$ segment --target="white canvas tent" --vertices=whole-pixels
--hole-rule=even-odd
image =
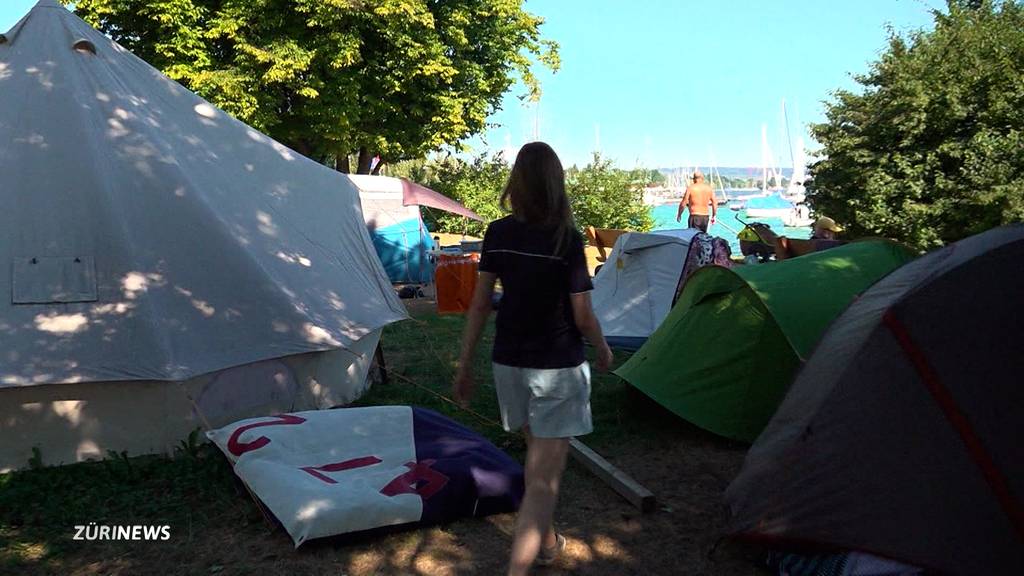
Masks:
[[[695,229],[660,230],[652,233],[625,233],[618,238],[605,264],[594,279],[593,306],[605,335],[611,345],[635,349],[652,334],[668,314],[679,283],[692,238],[699,232]]]
[[[0,300],[0,471],[24,466],[36,446],[46,463],[72,462],[105,455],[107,450],[147,453],[165,450],[206,421],[212,426],[265,413],[327,407],[354,399],[362,392],[370,359],[383,325],[407,317],[382,269],[364,225],[356,189],[345,176],[315,163],[235,120],[166,77],[51,0],[43,0],[0,39],[0,202],[0,287],[10,292]]]

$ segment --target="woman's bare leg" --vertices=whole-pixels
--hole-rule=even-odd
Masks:
[[[557,499],[561,476],[564,469],[569,443],[567,438],[533,438],[527,428],[526,433],[528,447],[525,471],[525,494],[516,521],[515,538],[513,543],[508,576],[517,576],[526,575],[542,547],[551,548],[557,544],[553,524],[553,515]]]

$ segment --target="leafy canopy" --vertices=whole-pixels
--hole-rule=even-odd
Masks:
[[[555,71],[559,65],[557,44],[540,36],[541,19],[522,10],[522,0],[74,0],[75,13],[151,64],[232,115],[320,162],[335,159],[343,168],[352,152],[359,155],[359,172],[366,172],[375,153],[386,162],[418,157],[446,145],[454,146],[485,128],[487,119],[518,76],[532,99],[539,95],[539,84],[532,71],[534,61]]]
[[[951,242],[996,226],[1024,219],[1024,7],[1020,2],[991,0],[947,0],[948,13],[934,12],[935,31],[914,33],[907,39],[891,35],[888,48],[867,74],[855,77],[863,89],[861,93],[839,90],[826,106],[827,121],[811,127],[815,137],[823,146],[824,159],[813,165],[809,199],[815,209],[846,224],[853,235],[887,235],[924,249]]]

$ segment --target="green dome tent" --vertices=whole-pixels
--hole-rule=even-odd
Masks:
[[[885,240],[867,240],[772,264],[745,266],[729,269],[711,266],[697,271],[687,282],[673,310],[644,346],[615,372],[674,413],[710,431],[734,439],[752,442],[771,418],[791,382],[800,362],[807,358],[824,330],[859,294],[881,278],[914,257],[904,246]]]

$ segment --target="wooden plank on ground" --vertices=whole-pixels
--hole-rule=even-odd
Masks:
[[[601,479],[632,504],[644,513],[653,511],[655,507],[655,497],[652,493],[624,472],[617,468],[577,439],[570,438],[570,453],[576,460]]]

